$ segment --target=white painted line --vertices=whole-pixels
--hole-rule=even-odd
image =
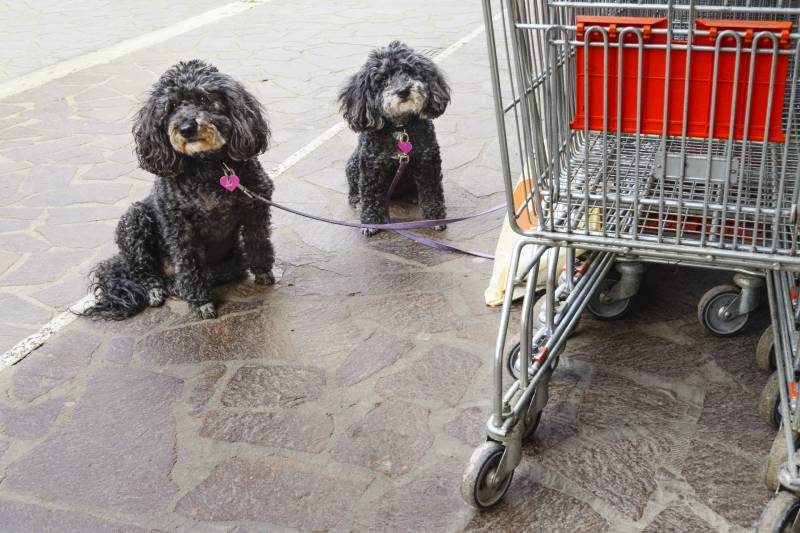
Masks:
[[[83,298],[71,306],[70,309],[58,315],[45,325],[36,333],[22,340],[9,350],[0,355],[0,370],[13,365],[20,361],[34,350],[43,345],[51,336],[71,323],[78,317],[75,313],[83,311],[93,303],[94,299],[92,295],[88,295]]]
[[[340,122],[329,128],[300,149],[292,154],[279,164],[268,172],[271,178],[276,178],[285,172],[313,152],[323,144],[334,137],[346,128],[346,123]]]
[[[435,56],[433,60],[438,63],[442,62],[461,48],[480,35],[485,31],[485,27],[483,24],[476,28],[471,32]],[[498,14],[494,18],[495,21],[500,14]]]
[[[66,76],[98,65],[107,63],[126,55],[162,42],[209,24],[241,13],[271,0],[238,0],[208,11],[164,28],[123,41],[107,47],[48,66],[0,84],[0,100],[43,85]]]
[[[79,311],[87,308],[94,300],[93,295],[87,295],[76,303],[67,311],[57,316],[48,323],[38,332],[22,340],[9,350],[0,356],[0,370],[17,363],[43,344],[54,334],[78,318],[72,311]],[[345,129],[346,125],[343,121],[328,129],[269,171],[271,177],[274,178],[282,174],[313,152],[323,144]],[[441,52],[433,57],[433,61],[438,63],[444,60],[483,32],[485,27],[482,25],[457,41]],[[239,3],[233,3],[222,7],[230,7]],[[200,16],[204,16],[218,10],[214,10]],[[262,3],[270,0],[258,0]]]

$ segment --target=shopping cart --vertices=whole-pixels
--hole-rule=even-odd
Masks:
[[[764,392],[763,411],[783,427],[774,444],[767,470],[767,482],[778,491],[761,518],[767,530],[792,523],[799,514],[800,454],[795,455],[800,424],[798,336],[797,275],[800,271],[798,240],[800,177],[800,1],[708,0],[601,2],[582,0],[483,0],[501,158],[511,226],[521,236],[512,257],[494,357],[492,414],[487,423],[487,442],[476,449],[464,474],[462,493],[469,503],[482,510],[501,501],[521,460],[521,444],[534,433],[548,398],[548,383],[568,338],[586,307],[598,318],[613,319],[626,313],[639,288],[646,263],[664,263],[733,271],[733,284],[713,288],[699,301],[698,316],[705,329],[717,335],[731,335],[743,330],[765,285],[773,324],[759,342],[758,365],[776,369]],[[525,283],[518,345],[505,354],[515,284]],[[542,313],[534,310],[540,261],[547,261]],[[559,273],[556,266],[558,253],[566,254],[566,269]],[[515,379],[504,388],[504,365]]]

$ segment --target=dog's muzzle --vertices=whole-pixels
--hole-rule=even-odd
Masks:
[[[390,87],[385,90],[383,94],[383,106],[385,115],[390,118],[400,118],[415,115],[419,115],[424,107],[425,97],[421,88],[419,82],[409,82],[398,87]]]
[[[170,126],[169,131],[170,142],[175,150],[181,153],[191,156],[195,156],[202,153],[217,151],[225,145],[226,141],[214,124],[201,118],[196,119],[186,119]]]

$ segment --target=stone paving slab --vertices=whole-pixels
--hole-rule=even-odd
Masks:
[[[464,505],[458,493],[461,473],[474,447],[481,442],[490,403],[491,362],[499,313],[481,303],[491,263],[423,248],[391,233],[365,239],[353,229],[313,225],[276,212],[275,241],[282,277],[273,288],[244,283],[219,289],[219,320],[199,322],[179,300],[118,324],[77,320],[14,367],[0,373],[0,522],[20,531],[156,531],[227,532],[317,530],[350,531],[748,531],[769,495],[759,476],[773,432],[757,418],[755,406],[766,375],[755,367],[753,350],[766,321],[763,308],[744,335],[727,341],[704,337],[693,314],[701,293],[729,275],[653,267],[632,314],[618,323],[598,322],[585,315],[554,377],[551,398],[536,436],[527,448],[507,500],[491,513],[476,514]],[[9,191],[0,203],[0,335],[3,350],[83,293],[88,266],[114,251],[108,240],[116,218],[128,203],[146,193],[150,177],[136,168],[131,149],[130,118],[144,89],[174,60],[192,55],[211,59],[253,89],[269,110],[277,142],[262,160],[269,169],[339,120],[334,99],[337,88],[373,45],[398,37],[435,54],[471,31],[483,21],[479,3],[408,1],[400,18],[395,5],[354,0],[331,3],[304,0],[261,4],[248,12],[0,102],[0,169]],[[502,198],[485,43],[480,35],[443,62],[455,91],[453,105],[436,124],[443,149],[446,197],[453,215],[492,206]],[[346,200],[342,168],[356,137],[345,130],[276,180],[276,198],[296,206],[337,217],[355,217]],[[487,251],[494,247],[499,216],[452,227],[439,237]],[[159,25],[186,14],[187,4],[180,3]],[[393,214],[411,219],[417,211],[399,204]],[[139,12],[135,1],[120,16]],[[83,46],[103,46],[102,35]],[[100,4],[74,2],[81,10]]]

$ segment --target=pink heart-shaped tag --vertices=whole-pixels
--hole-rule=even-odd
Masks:
[[[239,177],[235,175],[231,175],[229,176],[222,176],[219,180],[220,185],[228,191],[231,192],[235,190],[239,186],[240,181]]]
[[[398,141],[397,143],[397,147],[404,155],[408,155],[412,150],[413,146],[412,143],[405,141]]]

